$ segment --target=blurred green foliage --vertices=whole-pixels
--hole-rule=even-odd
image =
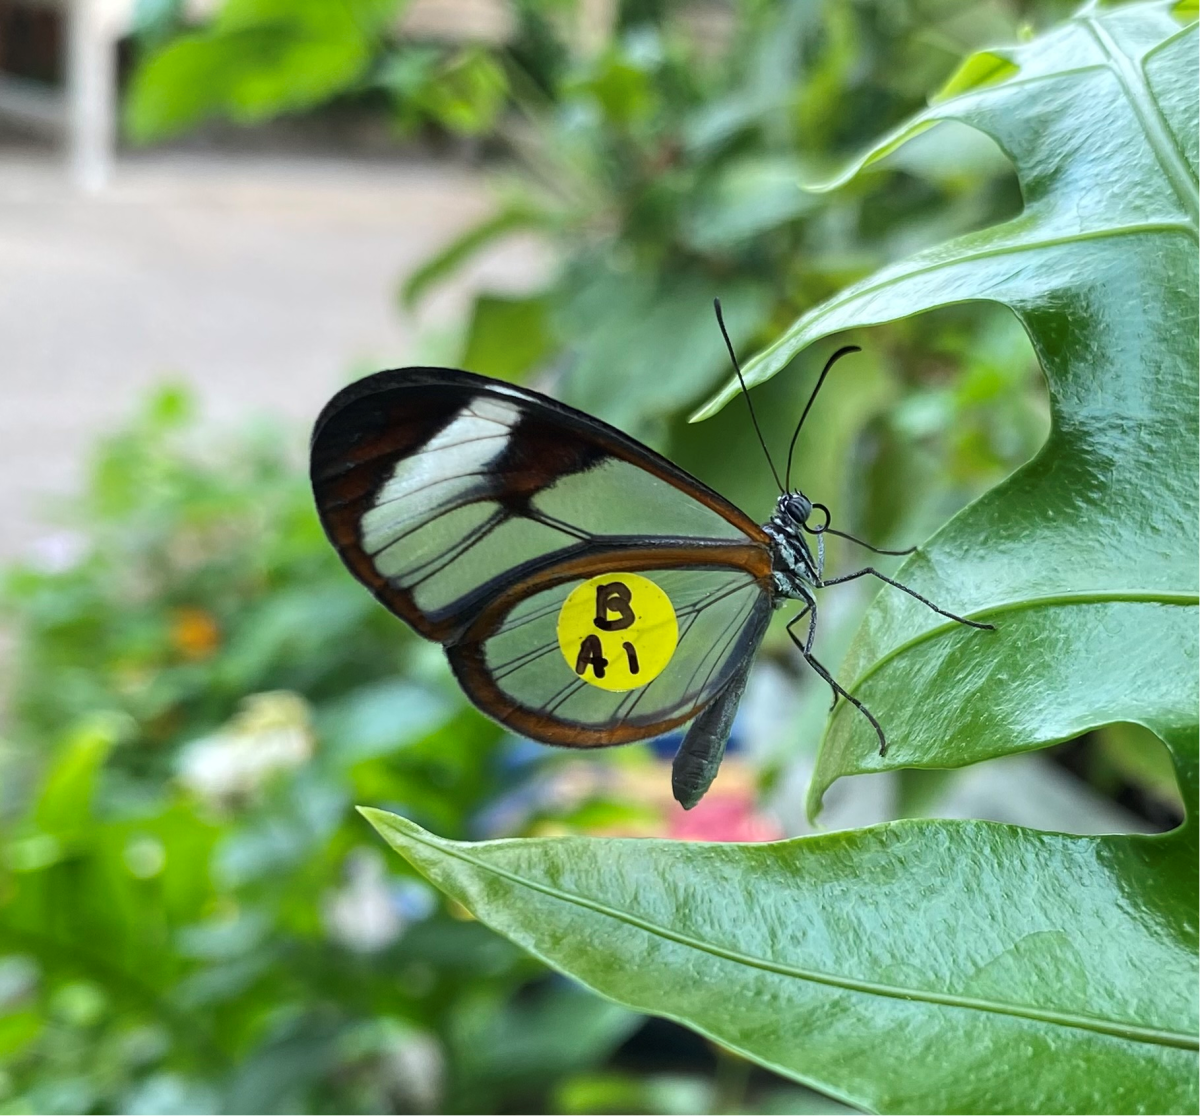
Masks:
[[[457,358],[472,370],[533,382],[661,447],[757,515],[767,509],[772,490],[741,415],[721,416],[705,431],[684,429],[685,414],[730,373],[710,307],[721,296],[736,344],[746,353],[767,342],[799,312],[902,251],[1015,212],[1021,202],[1011,170],[990,142],[962,129],[931,134],[882,171],[834,195],[816,196],[798,188],[914,108],[971,46],[1008,32],[1022,14],[1004,5],[828,5],[772,3],[723,8],[624,5],[606,42],[553,68],[549,93],[519,65],[519,50],[506,56],[515,108],[498,122],[495,140],[507,156],[497,173],[498,210],[404,280],[400,297],[408,307],[498,239],[523,230],[550,240],[561,262],[548,285],[524,298],[484,295],[476,303]],[[855,416],[839,423],[837,402],[824,399],[798,463],[807,484],[877,537],[926,530],[1026,459],[1047,430],[1041,388],[1026,340],[1011,318],[969,308],[871,333],[867,356],[840,369],[830,392],[852,396]],[[762,390],[769,442],[781,452],[824,352],[799,360],[794,375]],[[843,464],[853,460],[883,483],[882,488]],[[1057,8],[1041,4],[1038,16],[1050,19]]]
[[[406,4],[392,0],[225,0],[207,27],[193,29],[184,25],[186,6],[179,0],[153,0],[138,5],[137,31],[143,55],[125,106],[126,131],[135,141],[149,142],[173,135],[215,116],[246,125],[321,105],[333,98],[353,95],[390,104],[395,125],[404,132],[431,123],[459,136],[477,136],[490,130],[507,101],[508,83],[504,68],[491,50],[473,43],[453,45],[396,42],[393,29]]]
[[[372,56],[373,46],[395,4],[371,0],[348,0],[331,4],[313,0],[233,0],[220,6],[211,27],[196,33],[169,36],[169,27],[180,19],[182,5],[142,5],[142,26],[149,41],[166,40],[159,53],[139,70],[128,106],[127,125],[134,138],[149,139],[178,131],[216,114],[244,123],[266,119],[283,111],[297,111],[320,103],[355,79]]]
[[[33,559],[4,571],[0,603],[17,637],[0,765],[0,1112],[608,1111],[609,1097],[642,1096],[646,1111],[690,1111],[718,1095],[708,1074],[634,1073],[604,1067],[640,1024],[639,1017],[554,976],[383,855],[353,804],[379,802],[461,837],[544,827],[602,828],[655,816],[652,808],[614,801],[601,785],[580,790],[570,755],[515,741],[465,703],[438,649],[408,634],[347,576],[317,524],[302,462],[277,431],[262,427],[217,440],[197,422],[187,393],[165,388],[128,427],[101,444],[69,529],[45,536]],[[768,1081],[757,1089],[768,1109],[781,1098],[807,1095]]]
[[[0,886],[0,1090],[10,1111],[466,1111],[543,1106],[553,1089],[621,1043],[637,1019],[566,984],[538,981],[540,967],[383,861],[351,804],[389,800],[449,831],[471,833],[474,814],[520,777],[501,763],[500,730],[464,705],[431,650],[403,632],[349,581],[321,535],[297,461],[264,432],[221,447],[198,438],[183,393],[168,390],[128,429],[101,447],[73,535],[54,536],[42,561],[8,571],[3,596],[21,631],[3,762],[4,858]]]

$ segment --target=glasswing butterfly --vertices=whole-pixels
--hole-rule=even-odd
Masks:
[[[715,778],[750,667],[774,609],[794,599],[803,606],[786,628],[803,657],[839,697],[853,704],[874,726],[882,754],[887,740],[877,720],[812,654],[818,607],[812,590],[870,575],[908,593],[941,615],[976,628],[991,628],[943,610],[870,566],[839,577],[824,578],[824,534],[836,534],[875,549],[830,526],[830,511],[789,486],[795,439],[833,363],[856,348],[847,346],[829,358],[789,445],[785,483],[762,443],[781,494],[769,522],[760,526],[722,496],[665,458],[610,425],[534,391],[455,369],[417,367],[378,372],[339,391],[318,416],[311,443],[311,478],[321,523],[344,563],[381,603],[426,638],[440,642],[465,693],[482,711],[514,731],[547,744],[584,748],[622,744],[663,734],[691,721],[673,765],[672,792],[686,810],[697,804]],[[758,423],[717,303],[718,321],[761,441]],[[807,618],[803,639],[794,629]]]

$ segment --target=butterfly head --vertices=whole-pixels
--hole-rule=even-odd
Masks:
[[[812,512],[813,504],[803,493],[797,491],[781,495],[777,504],[777,513],[798,526],[802,526],[806,524]]]
[[[829,511],[823,504],[812,501],[800,491],[791,491],[781,495],[778,499],[772,522],[775,526],[793,536],[797,535],[801,530],[810,535],[821,535],[829,526]],[[820,522],[813,523],[813,511],[821,512]]]

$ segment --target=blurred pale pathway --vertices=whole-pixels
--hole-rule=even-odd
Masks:
[[[307,157],[236,158],[177,154],[139,156],[120,163],[111,189],[96,197],[72,192],[56,159],[9,148],[0,155],[0,560],[25,553],[47,529],[38,513],[47,498],[73,490],[94,437],[125,418],[150,386],[171,378],[192,383],[206,415],[222,421],[267,412],[301,427],[349,375],[410,362],[420,356],[415,340],[456,323],[473,288],[519,289],[536,280],[546,263],[534,244],[515,242],[497,250],[430,300],[416,324],[399,311],[393,298],[398,280],[459,231],[489,212],[489,194],[481,176],[459,166],[421,162],[355,161]]]

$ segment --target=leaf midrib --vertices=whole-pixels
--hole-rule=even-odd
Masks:
[[[1190,223],[1161,222],[1109,227],[1070,236],[1002,246],[996,249],[964,255],[889,277],[878,284],[845,292],[845,296],[827,302],[822,309],[824,314],[837,309],[842,304],[885,289],[895,282],[930,273],[944,267],[988,257],[1039,249],[1073,241],[1142,232],[1179,231],[1196,240],[1200,206],[1197,183],[1193,180],[1186,162],[1150,91],[1143,74],[1120,49],[1102,24],[1091,16],[1081,20],[1107,60],[1103,66],[1087,66],[1029,78],[1025,82],[1041,81],[1067,73],[1104,68],[1112,72],[1141,127],[1147,143],[1171,185],[1181,205],[1189,213]],[[772,353],[786,346],[789,337],[786,333],[776,344],[763,351],[746,369],[746,381],[753,385],[760,382],[754,368]],[[716,398],[724,402],[736,394],[736,389],[728,389]],[[1003,84],[1006,89],[1022,82],[1019,77]],[[980,232],[998,232],[1007,226],[1002,224]],[[1166,41],[1171,41],[1190,30],[1186,27]]]
[[[1153,603],[1184,607],[1200,606],[1200,593],[1130,590],[1092,591],[1054,594],[1017,599],[990,605],[968,612],[967,617],[973,619],[987,619],[1038,608],[1113,603]],[[933,626],[892,648],[877,659],[855,679],[849,688],[852,693],[858,693],[859,687],[891,661],[915,647],[947,632],[958,630],[959,625],[952,621]],[[837,712],[841,712],[845,702],[841,702]]]
[[[1200,1048],[1198,1037],[1180,1032],[1143,1026],[1107,1018],[1046,1010],[1030,1006],[884,984],[790,965],[751,955],[684,934],[596,900],[539,882],[471,856],[460,845],[435,841],[414,825],[414,832],[403,829],[405,836],[431,849],[459,860],[479,870],[560,901],[592,911],[677,944],[729,961],[782,976],[865,994],[967,1010],[981,1011],[1102,1034],[1125,1040],[1190,1050]],[[386,824],[394,824],[391,817],[385,814]]]
[[[1109,226],[1056,237],[1042,237],[1034,240],[1018,241],[952,256],[920,266],[889,274],[878,283],[852,287],[822,305],[814,322],[826,318],[845,304],[857,301],[894,285],[947,268],[1003,256],[1039,251],[1073,243],[1133,235],[1152,235],[1160,233],[1181,233],[1190,238],[1196,235],[1195,228],[1181,222],[1162,221]],[[743,370],[748,385],[755,386],[769,378],[774,372],[758,373],[758,366],[767,362],[771,355],[791,346],[791,338],[786,333],[779,341],[766,349]],[[1019,223],[1020,218],[970,235],[999,234]],[[725,402],[738,393],[736,386],[724,390],[717,398]],[[960,301],[978,301],[980,296],[971,296]],[[941,302],[939,306],[951,305],[951,302]],[[804,328],[812,327],[810,321]]]
[[[1200,221],[1200,202],[1197,185],[1158,104],[1152,95],[1143,70],[1120,47],[1101,21],[1092,16],[1084,16],[1081,21],[1102,52],[1141,127],[1147,143],[1168,180],[1180,203],[1189,213],[1193,237]]]

